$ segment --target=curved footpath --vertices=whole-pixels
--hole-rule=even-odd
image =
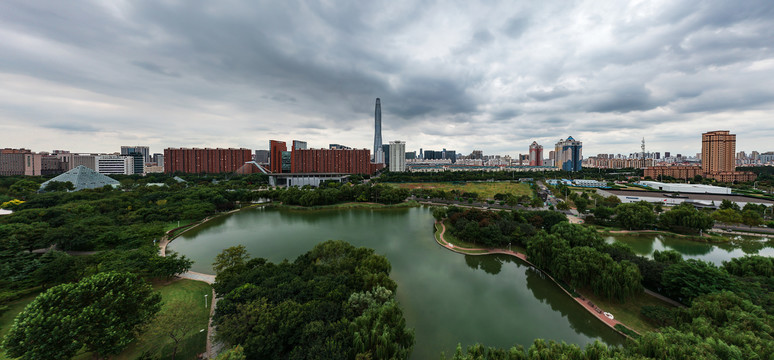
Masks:
[[[558,287],[579,304],[598,319],[620,334],[630,338],[630,336],[615,328],[616,325],[627,326],[617,320],[608,318],[603,315],[603,310],[597,307],[591,302],[582,297],[575,297],[563,287],[551,276],[528,261],[525,254],[510,250],[502,249],[474,248],[464,248],[455,246],[444,239],[444,234],[446,230],[444,223],[436,221],[436,224],[441,224],[441,231],[436,241],[440,245],[454,252],[467,255],[478,255],[503,254],[513,256],[518,258],[542,273],[554,282]],[[628,327],[627,328],[636,333],[637,332]]]

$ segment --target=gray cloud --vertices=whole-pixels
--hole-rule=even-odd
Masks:
[[[550,142],[569,135],[589,137],[584,143],[590,152],[612,152],[634,134],[664,136],[660,146],[699,148],[698,134],[737,118],[739,149],[769,150],[770,115],[774,107],[774,95],[765,79],[774,78],[774,22],[774,3],[768,0],[695,2],[676,1],[663,4],[585,1],[569,3],[516,3],[501,1],[484,4],[396,1],[301,2],[241,1],[222,3],[195,0],[182,3],[144,0],[122,3],[82,0],[67,3],[12,0],[0,2],[0,103],[0,123],[12,146],[49,150],[91,141],[95,151],[114,151],[122,141],[145,139],[153,146],[241,146],[265,149],[268,138],[308,138],[312,147],[335,142],[370,148],[374,98],[382,98],[385,139],[404,139],[411,148],[454,148],[466,153],[475,148],[511,154],[522,152],[535,138]],[[31,128],[42,129],[34,138],[14,131]],[[97,139],[87,135],[96,131],[102,135]],[[761,123],[757,132],[748,123]]]

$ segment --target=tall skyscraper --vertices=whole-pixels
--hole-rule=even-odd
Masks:
[[[566,171],[581,171],[582,161],[582,142],[578,141],[571,137],[569,137],[565,140],[561,140],[555,144],[555,155],[556,159],[555,163],[555,167],[559,168]]]
[[[529,166],[543,166],[543,146],[539,145],[535,140],[529,147]]]
[[[405,142],[401,141],[390,141],[389,146],[389,154],[390,160],[389,167],[389,171],[394,172],[406,172],[405,157]]]
[[[701,156],[702,164],[702,168],[705,173],[718,172],[733,172],[735,169],[735,163],[734,159],[735,151],[736,135],[732,134],[728,131],[713,131],[702,134],[702,151]]]
[[[381,119],[381,108],[380,99],[376,97],[375,112],[375,125],[374,148],[374,163],[384,163],[384,155],[382,147]]]

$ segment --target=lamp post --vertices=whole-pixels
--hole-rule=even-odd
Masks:
[[[205,308],[209,307],[208,306],[208,304],[207,300],[208,294],[205,294],[204,296],[205,304]]]

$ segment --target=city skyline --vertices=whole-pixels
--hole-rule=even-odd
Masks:
[[[0,30],[6,40],[0,44],[5,59],[0,64],[0,146],[47,151],[63,148],[78,152],[114,152],[119,144],[144,144],[157,151],[169,147],[225,147],[263,149],[269,139],[302,138],[313,144],[341,143],[356,148],[371,148],[373,98],[384,99],[383,139],[404,139],[411,149],[452,147],[464,155],[478,148],[489,154],[515,155],[526,152],[531,141],[549,145],[569,136],[584,140],[584,153],[637,152],[643,135],[651,151],[693,154],[701,151],[694,134],[722,128],[737,134],[737,151],[771,151],[769,139],[774,135],[774,95],[766,80],[774,77],[774,48],[769,47],[774,4],[767,1],[697,3],[685,1],[662,3],[579,2],[572,4],[515,3],[467,4],[356,3],[335,5],[234,2],[227,7],[153,2],[144,3],[7,1],[0,3]]]

